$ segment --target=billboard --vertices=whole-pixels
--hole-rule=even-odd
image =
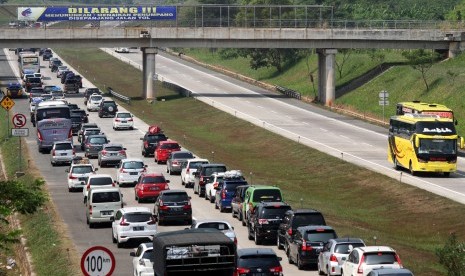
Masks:
[[[144,6],[126,6],[84,7],[67,7],[62,6],[58,7],[18,7],[18,20],[21,21],[127,21],[150,20],[176,20],[176,7],[172,6],[160,6],[156,7]]]

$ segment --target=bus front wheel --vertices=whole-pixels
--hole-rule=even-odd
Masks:
[[[395,170],[400,170],[400,166],[398,162],[396,157],[394,157],[394,166]]]
[[[444,176],[447,177],[451,176],[450,175],[450,172],[444,172]]]
[[[416,172],[414,171],[412,166],[412,162],[410,160],[409,166],[409,170],[412,176],[416,176]]]

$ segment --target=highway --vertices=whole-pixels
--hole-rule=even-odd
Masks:
[[[424,174],[418,177],[413,177],[406,171],[396,171],[387,160],[387,129],[362,122],[356,119],[336,114],[308,104],[303,103],[294,99],[286,99],[263,89],[231,78],[166,54],[160,51],[156,58],[156,72],[159,78],[190,90],[196,98],[208,104],[276,133],[334,156],[402,181],[406,183],[465,204],[465,158],[458,158],[458,171],[447,178],[433,174]],[[128,54],[115,54],[109,49],[105,50],[139,69],[142,64],[142,56],[139,50],[133,50]]]
[[[119,249],[111,242],[111,225],[102,225],[90,230],[86,223],[85,209],[81,192],[68,193],[65,169],[69,166],[63,166],[51,167],[48,154],[42,154],[38,152],[35,137],[35,128],[28,122],[26,126],[30,129],[30,136],[25,139],[33,161],[45,180],[52,199],[60,215],[68,229],[69,234],[75,245],[80,255],[88,248],[97,245],[104,246],[112,250],[116,259],[116,269],[114,275],[132,275],[132,263],[129,254],[133,249],[134,245]],[[90,112],[89,121],[97,123],[112,142],[122,143],[127,149],[128,157],[142,158],[140,152],[141,138],[149,126],[135,117],[135,130],[121,131],[114,131],[111,126],[112,118],[98,118],[96,112]],[[230,213],[221,213],[213,208],[212,204],[196,195],[189,188],[188,192],[192,198],[193,214],[196,219],[212,219],[216,218],[228,220],[234,227],[237,235],[239,248],[255,247],[255,244],[247,239],[247,231],[237,219],[233,219]],[[16,64],[16,57],[13,52],[5,50],[5,54],[2,58],[3,64],[1,72],[3,76],[19,76]],[[299,271],[296,266],[287,263],[287,258],[282,250],[277,250],[275,245],[264,245],[271,247],[283,258],[281,262],[285,275],[317,275],[316,270]],[[122,188],[123,197],[125,206],[134,206],[139,205],[135,200],[133,188]],[[13,109],[14,113],[30,114],[28,100],[24,98],[16,100],[16,104]],[[42,73],[45,77],[45,84],[61,85],[55,74],[51,74],[45,63],[42,63]],[[152,158],[144,158],[145,163],[149,165],[148,171],[165,173],[167,165],[157,165]],[[182,188],[179,175],[164,175],[171,181],[170,185],[171,189]],[[68,95],[67,98],[70,103],[77,103],[84,110],[82,93],[78,95]],[[159,226],[158,231],[167,231],[185,229],[186,225]],[[116,168],[99,168],[99,173],[107,173],[116,178]],[[84,87],[93,87],[89,80],[83,80]],[[144,203],[140,205],[153,208],[153,203]],[[78,146],[76,150],[78,155],[83,155]],[[97,160],[92,158],[92,163],[97,167]],[[125,110],[120,107],[120,112]],[[9,67],[5,61],[9,61]],[[77,140],[75,136],[75,144]]]

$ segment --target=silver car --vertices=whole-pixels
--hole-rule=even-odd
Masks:
[[[111,163],[114,164],[119,164],[121,160],[126,159],[127,157],[126,152],[126,148],[124,148],[122,144],[118,144],[113,143],[109,144],[104,144],[102,149],[98,154],[98,163],[100,167],[103,167]]]
[[[346,259],[353,248],[361,247],[365,246],[364,241],[358,238],[339,238],[335,239],[330,239],[325,245],[319,255],[318,260],[318,269],[319,275],[341,275],[341,271],[342,265]]]
[[[58,141],[53,143],[52,149],[50,153],[50,161],[53,167],[54,166],[58,164],[66,163],[71,164],[72,161],[75,156],[75,152],[74,147],[71,141]]]
[[[182,169],[183,162],[187,162],[187,160],[195,158],[195,157],[192,152],[188,151],[178,151],[176,152],[171,152],[168,158],[166,163],[167,165],[166,172],[170,174],[171,175],[175,173],[180,174]]]
[[[192,229],[205,228],[211,228],[216,229],[222,232],[229,238],[237,244],[237,237],[234,231],[234,229],[229,222],[222,220],[215,220],[211,219],[213,220],[198,220],[193,222],[191,226]]]

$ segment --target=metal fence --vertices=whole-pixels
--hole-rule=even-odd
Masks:
[[[109,94],[113,97],[115,97],[122,101],[123,101],[130,105],[131,101],[131,98],[123,95],[116,92],[110,87],[107,88]]]

